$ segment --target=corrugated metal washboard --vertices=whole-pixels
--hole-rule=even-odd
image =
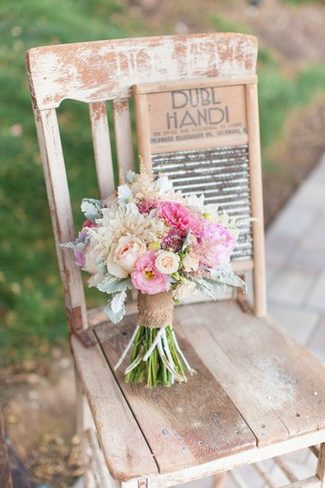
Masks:
[[[182,151],[152,155],[152,164],[153,174],[166,175],[171,179],[176,190],[181,190],[184,195],[204,193],[206,203],[217,204],[220,211],[224,210],[232,217],[238,218],[241,222],[238,226],[240,230],[240,235],[232,260],[240,260],[252,258],[252,234],[249,220],[251,213],[250,202],[248,144],[243,145],[223,147],[218,149]]]

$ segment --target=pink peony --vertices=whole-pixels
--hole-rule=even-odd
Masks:
[[[161,273],[156,269],[155,262],[157,254],[155,251],[149,251],[145,253],[137,260],[136,267],[131,276],[132,284],[139,290],[143,293],[148,294],[154,294],[159,293],[165,291],[169,288],[169,280],[168,275]]]
[[[158,204],[158,216],[164,220],[166,224],[176,229],[180,236],[186,236],[190,230],[195,236],[201,236],[202,229],[201,218],[200,220],[199,215],[180,203],[172,201],[165,201]]]
[[[158,202],[155,200],[149,199],[147,200],[143,200],[137,203],[137,207],[138,207],[140,213],[143,214],[149,213],[152,210],[156,208],[157,208]]]
[[[203,225],[202,236],[202,241],[199,247],[199,251],[201,255],[201,263],[211,268],[214,268],[228,261],[232,253],[236,243],[236,240],[232,233],[228,231],[225,227],[220,224],[206,220]]]

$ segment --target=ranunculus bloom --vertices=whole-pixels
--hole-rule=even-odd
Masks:
[[[116,247],[110,255],[107,261],[107,268],[109,272],[115,276],[122,278],[126,277],[133,272],[136,266],[136,263],[139,258],[146,250],[146,244],[139,239],[135,237],[129,236],[124,236],[119,239]]]
[[[228,261],[232,253],[236,243],[236,240],[233,234],[222,225],[216,222],[206,221],[203,226],[202,238],[202,242],[200,246],[201,259],[201,263],[211,268],[213,268]]]
[[[170,285],[168,275],[162,273],[157,270],[155,264],[157,253],[153,251],[148,251],[139,258],[137,262],[135,271],[131,275],[132,284],[140,291],[145,294],[154,294],[169,290]]]
[[[164,220],[166,224],[178,230],[179,235],[186,236],[190,230],[194,235],[199,236],[201,235],[201,226],[202,228],[201,220],[198,214],[180,203],[173,201],[164,201],[158,204],[158,216]]]
[[[162,273],[165,274],[169,275],[176,272],[178,270],[180,259],[178,255],[172,252],[164,250],[160,250],[157,254],[155,261],[155,265],[157,270]]]

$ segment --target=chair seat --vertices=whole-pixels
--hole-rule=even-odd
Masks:
[[[124,480],[143,475],[172,472],[192,467],[248,450],[257,449],[325,428],[325,376],[322,364],[268,318],[260,319],[249,313],[244,313],[236,302],[227,301],[215,303],[210,302],[176,307],[174,324],[181,346],[191,365],[198,372],[185,384],[177,384],[170,388],[160,387],[150,390],[140,385],[126,385],[123,381],[123,366],[115,373],[113,368],[130,338],[136,324],[137,315],[130,315],[118,327],[106,321],[94,328],[97,345],[87,349],[73,336],[72,347],[78,372],[91,408],[108,468],[115,478]]]

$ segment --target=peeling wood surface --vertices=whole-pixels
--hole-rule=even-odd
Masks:
[[[121,391],[107,363],[99,345],[86,349],[77,338],[71,337],[71,343],[77,371],[85,394],[88,400],[96,426],[106,462],[110,472],[116,479],[123,480],[142,475],[157,472],[157,466],[145,440]]]
[[[255,448],[212,461],[203,465],[193,467],[183,470],[171,473],[154,475],[150,478],[157,488],[163,488],[199,479],[205,477],[212,476],[221,472],[228,471],[237,467],[254,463],[273,458],[275,456],[284,455],[312,445],[318,444],[325,434],[324,430],[301,436],[260,448]]]
[[[244,314],[234,302],[219,302],[185,307],[181,310],[176,308],[175,317],[197,353],[221,384],[245,419],[257,438],[258,446],[264,446],[325,428],[325,377],[323,365],[308,351],[269,319],[260,319],[249,313]]]
[[[32,48],[27,55],[27,68],[30,74],[31,90],[37,107],[41,109],[58,107],[63,100],[69,98],[87,102],[94,102],[130,96],[130,87],[139,83],[201,78],[206,76],[217,77],[253,75],[256,69],[257,42],[255,37],[239,34],[210,33],[178,36],[151,37],[69,44]]]
[[[119,181],[120,183],[124,182],[124,178],[129,170],[134,170],[134,159],[131,120],[129,106],[129,99],[119,99],[112,102],[113,108],[114,124],[118,165]]]
[[[34,108],[34,113],[37,132],[43,166],[44,175],[48,197],[59,265],[61,277],[65,288],[65,300],[68,318],[70,327],[86,328],[87,324],[87,315],[84,292],[80,269],[75,264],[73,254],[69,249],[62,248],[59,244],[74,240],[74,229],[72,211],[67,178],[58,123],[55,109],[39,111]]]
[[[236,303],[221,302],[190,305],[176,308],[175,315],[179,336],[186,335],[191,346],[183,340],[183,347],[192,364],[200,373],[191,378],[187,385],[177,385],[172,389],[160,389],[149,391],[140,386],[124,385],[121,371],[116,372],[116,377],[138,424],[156,458],[160,473],[170,472],[228,457],[238,452],[254,449],[257,441],[258,449],[271,448],[278,443],[298,440],[317,432],[325,432],[325,380],[324,369],[320,362],[268,319],[259,319],[251,314],[244,314]],[[136,320],[136,316],[128,316],[119,328],[107,323],[96,326],[96,332],[110,367],[114,365],[130,335]],[[274,448],[273,456],[281,453]]]
[[[165,473],[204,463],[237,452],[255,447],[256,443],[255,437],[231,400],[215,378],[197,355],[192,347],[183,339],[180,345],[191,365],[198,373],[190,378],[187,384],[175,384],[172,388],[160,387],[149,390],[140,385],[128,385],[123,382],[123,366],[115,374],[128,403],[154,455],[159,468],[159,472]],[[101,343],[105,355],[112,368],[116,363],[132,335],[136,321],[136,316],[130,316],[117,328],[111,328],[100,324],[96,329],[96,333]]]
[[[111,145],[108,122],[106,104],[105,102],[89,103],[89,108],[93,143],[98,184],[101,198],[103,199],[112,194],[115,188],[114,181],[113,163],[112,158]]]

